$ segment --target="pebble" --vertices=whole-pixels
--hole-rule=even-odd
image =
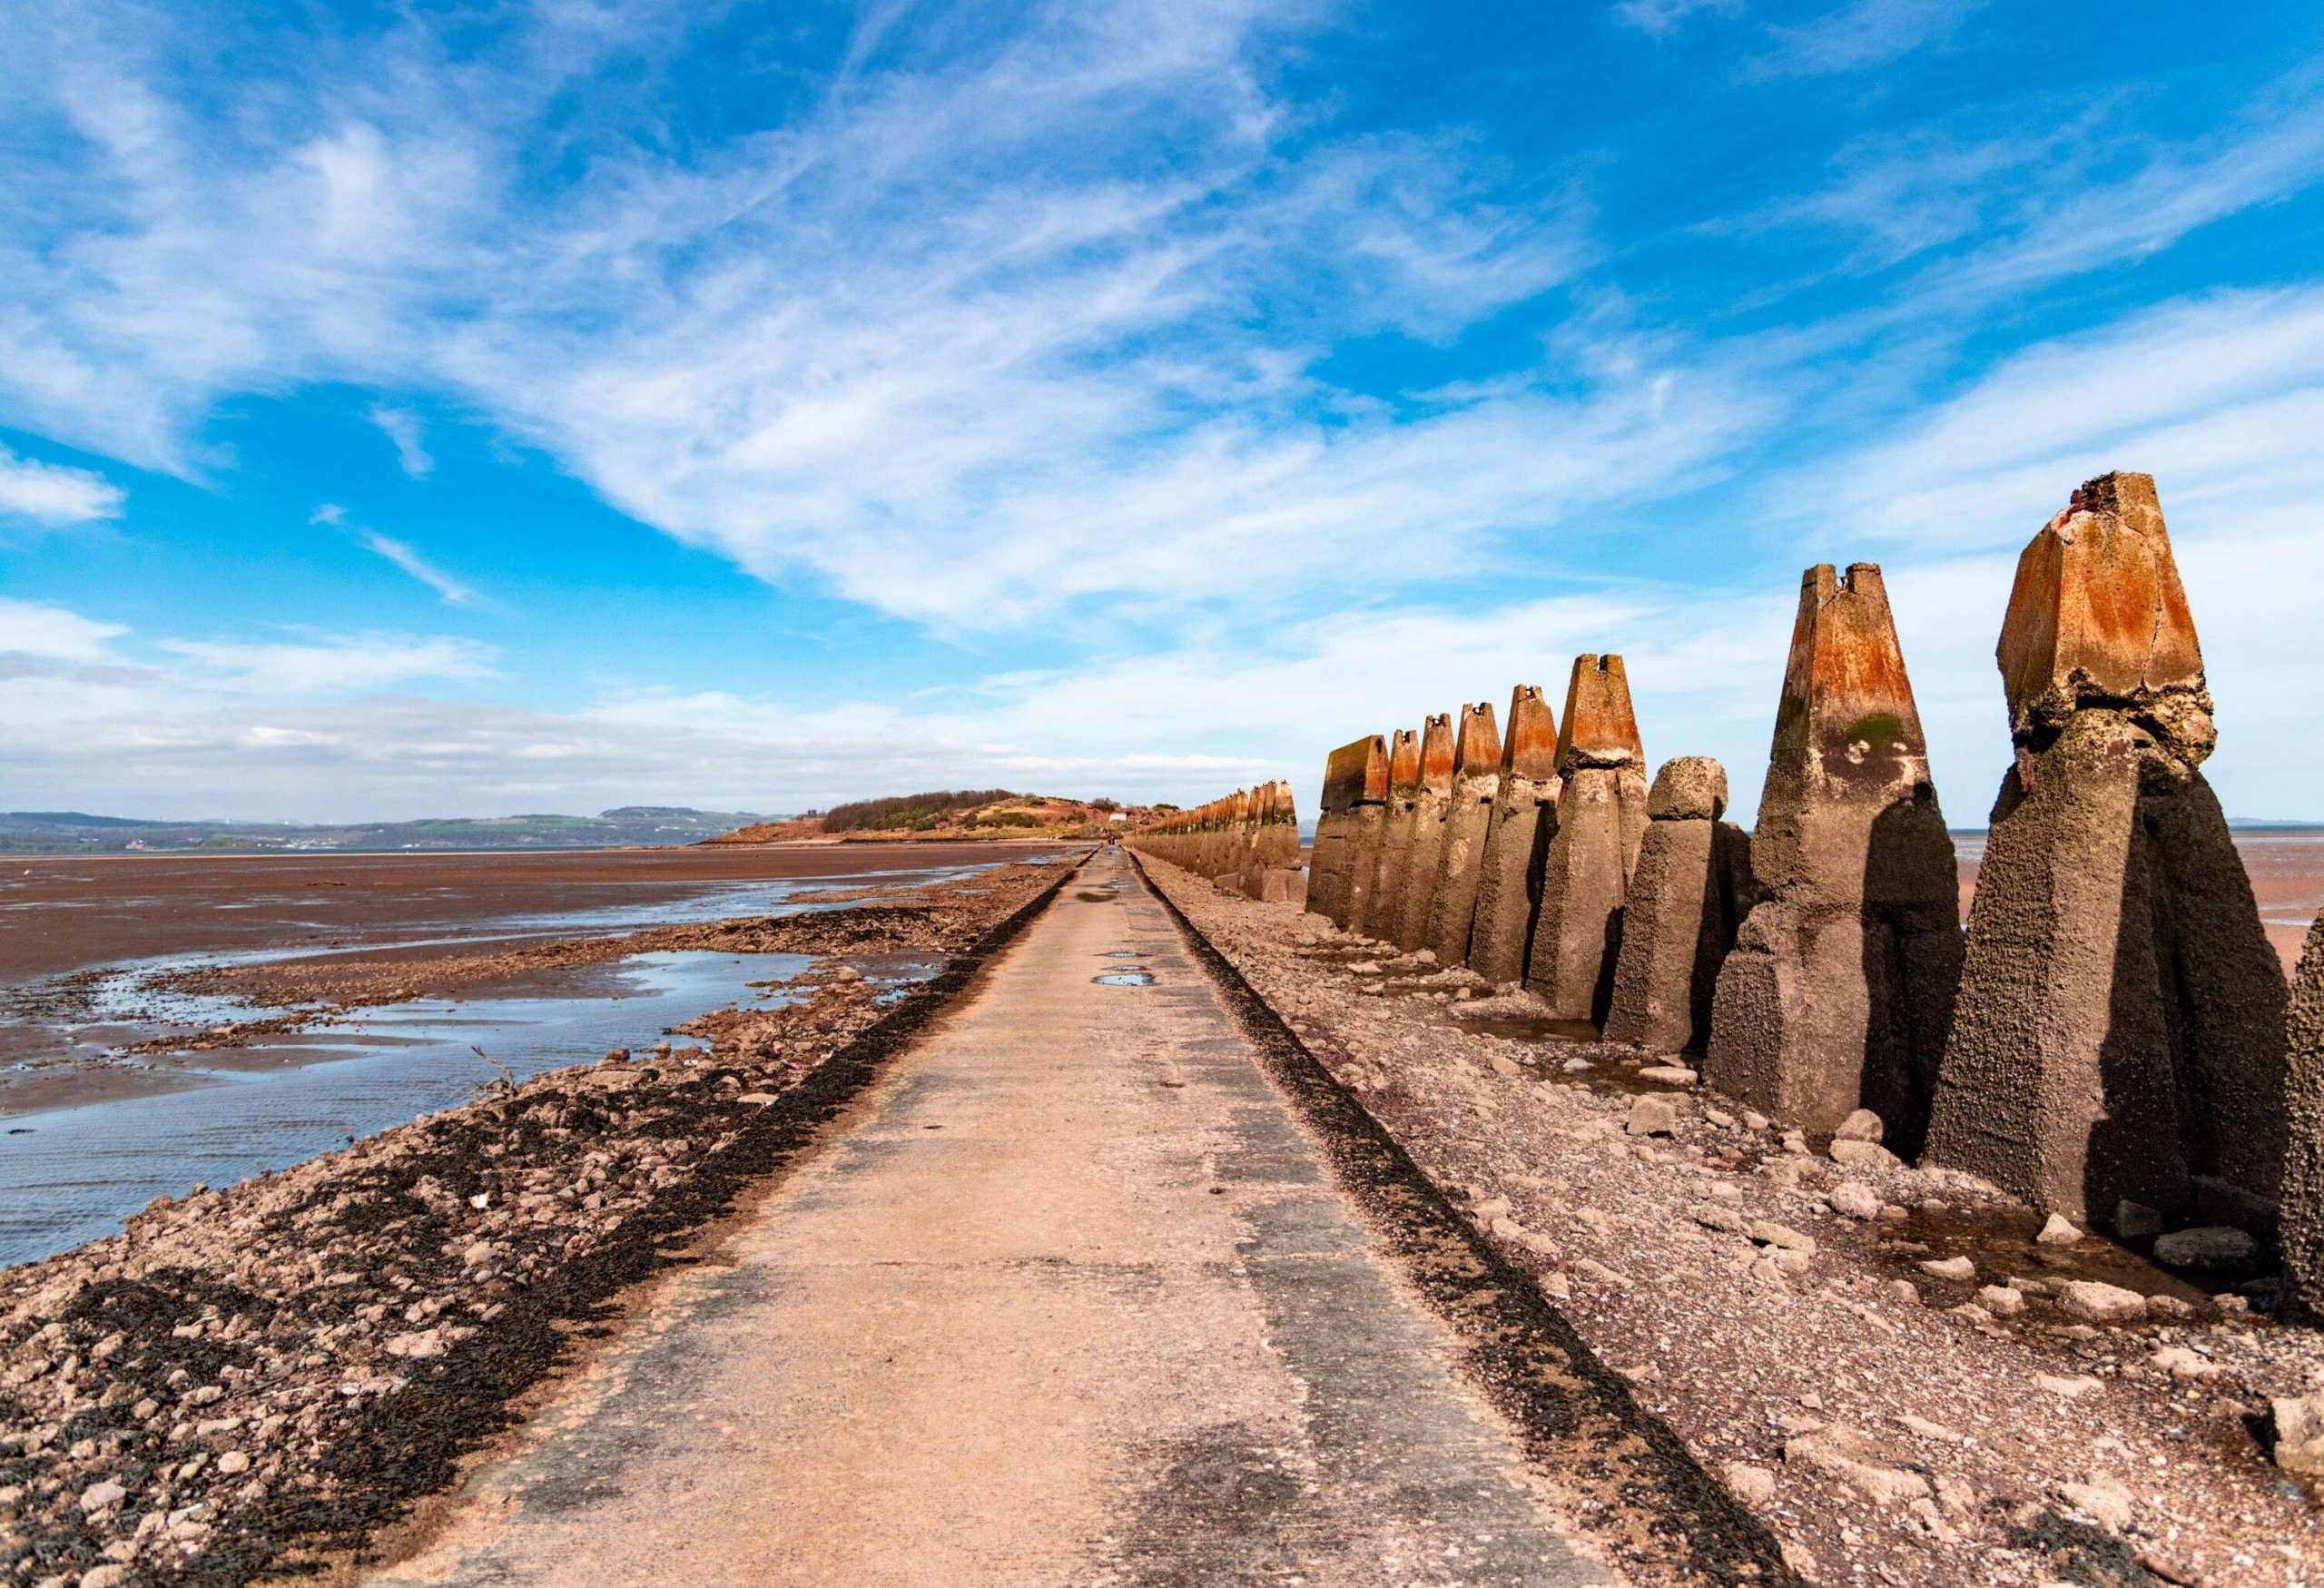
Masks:
[[[1638,1099],[1630,1110],[1624,1128],[1630,1135],[1671,1135],[1679,1123],[1678,1110],[1669,1100],[1659,1096],[1645,1096]]]
[[[2132,1497],[2119,1483],[2102,1477],[2086,1484],[2066,1484],[2059,1486],[2057,1495],[2067,1504],[2111,1531],[2120,1532],[2131,1522],[2132,1511]]]
[[[1695,1070],[1677,1065],[1654,1065],[1641,1068],[1635,1072],[1640,1080],[1650,1083],[1679,1088],[1692,1088],[1699,1079]]]
[[[1741,1461],[1729,1461],[1721,1471],[1731,1492],[1747,1504],[1758,1505],[1772,1500],[1776,1488],[1776,1475],[1768,1469]]]
[[[1902,1168],[1902,1160],[1884,1147],[1876,1142],[1854,1139],[1835,1139],[1827,1152],[1831,1160],[1849,1167],[1889,1169]]]
[[[1880,1198],[1871,1189],[1860,1181],[1849,1179],[1843,1181],[1827,1195],[1827,1203],[1836,1212],[1864,1221],[1875,1220],[1879,1217],[1882,1206]]]
[[[1947,1258],[1924,1260],[1917,1265],[1921,1270],[1934,1277],[1953,1282],[1968,1282],[1976,1277],[1976,1267],[1973,1259],[1963,1256]]]
[[[251,1457],[242,1450],[231,1450],[219,1456],[216,1466],[221,1474],[234,1475],[248,1470],[251,1465]]]
[[[2023,1313],[2026,1305],[2024,1294],[2014,1287],[1989,1285],[1980,1288],[1976,1297],[1977,1303],[1995,1317],[2013,1317]]]
[[[1812,1256],[1817,1248],[1815,1238],[1768,1219],[1751,1219],[1747,1228],[1750,1238],[1760,1244]]]
[[[2083,1232],[2059,1214],[2052,1212],[2034,1238],[2037,1244],[2048,1246],[2069,1246],[2077,1243],[2083,1238]]]
[[[2112,1227],[2117,1238],[2129,1244],[2149,1239],[2160,1235],[2164,1228],[2164,1221],[2160,1211],[2149,1206],[2123,1198],[2118,1202],[2112,1217]]]
[[[2060,1307],[2066,1315],[2090,1323],[2111,1324],[2143,1321],[2147,1315],[2146,1297],[2134,1291],[2097,1281],[2076,1280],[2065,1283],[2059,1296]]]
[[[2272,1458],[2281,1470],[2315,1477],[2324,1477],[2324,1392],[2299,1397],[2277,1398],[2270,1403],[2277,1438]]]
[[[2207,1268],[2240,1267],[2251,1261],[2256,1250],[2256,1243],[2246,1231],[2230,1227],[2200,1227],[2161,1235],[2152,1245],[2156,1262],[2176,1267]]]
[[[1742,1119],[1746,1128],[1753,1132],[1763,1131],[1769,1128],[1771,1121],[1768,1117],[1753,1110],[1747,1109],[1743,1111]]]
[[[1910,1280],[1896,1278],[1888,1282],[1887,1289],[1891,1300],[1899,1305],[1917,1307],[1922,1300],[1917,1288]]]
[[[1858,1109],[1850,1114],[1835,1131],[1835,1139],[1878,1144],[1885,1139],[1885,1124],[1878,1113],[1867,1109]]]
[[[79,1505],[84,1514],[94,1514],[117,1506],[126,1498],[126,1491],[121,1484],[109,1479],[101,1481],[85,1487],[79,1496]]]
[[[2075,1399],[2100,1389],[2102,1386],[2100,1380],[2086,1375],[2063,1376],[2043,1373],[2035,1373],[2034,1381],[2039,1387],[2067,1399]]]

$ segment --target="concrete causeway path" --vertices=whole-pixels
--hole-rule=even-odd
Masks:
[[[715,1258],[676,1275],[457,1498],[420,1553],[373,1574],[373,1583],[1166,1584],[1583,1583],[1609,1580],[1570,1545],[1497,1415],[1453,1374],[1454,1342],[1383,1259],[1159,903],[1122,858],[1108,851],[999,958],[985,981],[900,1058],[822,1150],[742,1219]],[[1151,985],[1108,985],[1095,978],[1137,969]]]

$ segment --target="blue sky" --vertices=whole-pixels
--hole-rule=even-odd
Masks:
[[[2324,11],[2310,5],[1701,0],[1487,6],[1129,0],[1046,5],[10,5],[0,70],[0,804],[133,814],[326,819],[672,803],[777,810],[934,784],[1188,799],[1289,774],[1308,810],[1330,745],[1535,681],[1558,696],[1577,651],[1625,653],[1649,755],[1718,755],[1747,816],[1756,799],[1801,567],[1872,559],[1886,567],[1948,816],[1980,821],[2009,755],[1993,650],[2015,550],[2089,474],[2125,467],[2158,476],[2221,706],[2213,777],[2236,814],[2323,817]]]

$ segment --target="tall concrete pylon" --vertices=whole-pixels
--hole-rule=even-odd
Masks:
[[[1827,564],[1806,571],[1750,859],[1757,899],[1718,976],[1704,1074],[1709,1084],[1783,1121],[1817,1133],[1834,1129],[1859,1107],[1882,1116],[1889,1147],[1909,1156],[1920,1148],[1963,957],[1955,854],[1929,773],[1925,741],[1879,568],[1860,562],[1842,575]]]
[[[1373,938],[1393,943],[1413,844],[1421,784],[1421,735],[1414,730],[1396,729],[1392,732],[1389,771],[1390,794],[1384,814],[1374,883],[1359,931]]]
[[[1485,841],[1468,964],[1493,985],[1523,981],[1547,848],[1554,826],[1561,782],[1557,774],[1558,730],[1552,712],[1538,686],[1520,685],[1512,692],[1490,828]]]
[[[1603,1028],[1606,1041],[1635,1044],[1665,1053],[1699,1052],[1708,1040],[1717,976],[1733,943],[1748,889],[1748,839],[1738,827],[1722,820],[1728,792],[1724,769],[1714,758],[1688,756],[1667,761],[1658,772],[1647,798],[1648,828],[1627,893],[1611,1006]]]
[[[1526,980],[1560,1020],[1601,1021],[1610,1007],[1625,895],[1646,826],[1645,762],[1620,656],[1589,654],[1574,659],[1559,743],[1557,826],[1545,853],[1541,888]]]
[[[1410,952],[1425,946],[1426,930],[1438,877],[1455,770],[1455,740],[1450,713],[1426,715],[1421,737],[1418,791],[1413,820],[1413,835],[1397,909],[1394,940],[1399,947]]]
[[[1342,758],[1352,752],[1356,755],[1354,784],[1361,786],[1361,756],[1366,743],[1361,740],[1333,752],[1327,760],[1309,867],[1308,911],[1344,927],[1352,854],[1351,829],[1355,791],[1344,775],[1335,775]]]
[[[1374,734],[1337,748],[1327,759],[1319,817],[1310,865],[1308,909],[1344,929],[1358,930],[1368,900],[1388,793],[1388,761],[1385,741]]]
[[[1462,706],[1455,742],[1453,779],[1437,875],[1424,940],[1442,965],[1467,964],[1486,840],[1490,832],[1497,793],[1502,746],[1492,707],[1489,702]]]
[[[2036,1204],[2079,1218],[2111,1219],[2120,1200],[2265,1230],[2274,1217],[2286,1149],[2286,983],[2218,801],[2199,769],[2217,741],[2197,636],[2151,476],[2118,472],[2087,482],[2023,551],[1996,654],[2010,712],[2016,762],[2003,781],[1972,905],[1966,955],[1928,1142],[1929,1159],[1971,1169]]]

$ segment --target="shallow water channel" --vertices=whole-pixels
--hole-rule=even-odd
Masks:
[[[780,984],[812,965],[809,955],[687,952],[639,954],[573,978],[573,988],[448,1001],[438,997],[361,1010],[340,1022],[254,1050],[221,1051],[237,1068],[178,1068],[179,1090],[0,1119],[0,1266],[34,1260],[119,1230],[127,1218],[157,1195],[181,1196],[198,1181],[220,1188],[262,1171],[279,1170],[416,1117],[469,1100],[499,1072],[477,1055],[479,1047],[520,1080],[622,1048],[650,1048],[670,1028],[726,1006],[770,1005],[788,998]],[[890,968],[906,980],[933,972],[933,962]],[[277,1061],[263,1070],[246,1067],[253,1050]]]

